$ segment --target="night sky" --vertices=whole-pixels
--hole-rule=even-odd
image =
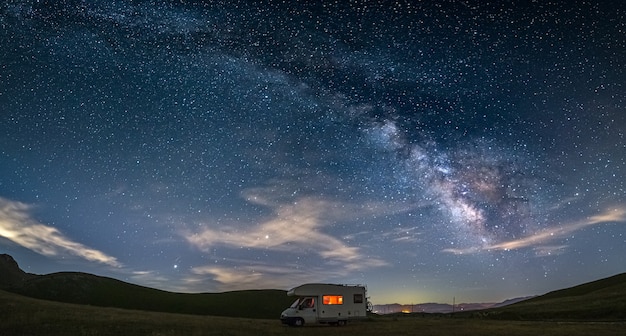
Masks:
[[[82,271],[176,292],[211,292],[256,288],[288,289],[305,282],[366,283],[372,303],[492,302],[564,288],[626,271],[626,1],[493,1],[343,1],[312,4],[284,1],[9,1],[0,4],[0,252],[11,254],[25,271],[40,274],[62,271]]]

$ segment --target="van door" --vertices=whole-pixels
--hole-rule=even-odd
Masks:
[[[317,307],[318,303],[316,297],[307,297],[302,300],[299,306],[300,314],[299,314],[304,320],[305,324],[310,324],[317,323]]]

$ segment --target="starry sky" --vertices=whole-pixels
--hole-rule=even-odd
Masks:
[[[538,294],[625,272],[626,230],[626,3],[619,1],[329,1],[310,3],[295,1],[50,1],[10,0],[0,6],[0,252],[11,254],[25,271],[40,274],[62,271],[88,272],[156,288],[180,292],[211,292],[256,288],[288,289],[305,282],[366,283],[372,303],[487,302]]]

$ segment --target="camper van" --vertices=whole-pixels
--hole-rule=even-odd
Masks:
[[[290,289],[287,293],[288,296],[296,296],[297,298],[291,306],[283,311],[280,318],[283,324],[294,326],[302,326],[305,324],[324,323],[340,325],[345,325],[347,321],[366,317],[366,313],[368,309],[368,303],[366,295],[366,287],[359,285],[317,284],[316,282],[311,284],[306,284]]]

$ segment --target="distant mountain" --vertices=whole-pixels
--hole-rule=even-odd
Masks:
[[[468,311],[479,310],[497,307],[501,307],[515,303],[532,298],[533,296],[511,299],[498,303],[462,303],[453,305],[449,304],[433,303],[425,303],[409,305],[403,304],[393,304],[375,305],[373,306],[374,312],[379,314],[406,313],[449,313],[461,311]]]
[[[619,321],[626,321],[626,272],[611,277],[548,293],[540,296],[511,299],[500,303],[463,303],[454,306],[454,316],[473,318],[512,320],[526,320]],[[453,312],[453,305],[447,304],[426,303],[428,304],[402,305],[398,304],[380,305],[374,305],[374,311],[380,314],[415,313],[431,313],[448,314]]]
[[[190,294],[169,292],[132,284],[110,278],[85,273],[73,272],[62,272],[44,275],[36,275],[23,272],[11,256],[2,253],[0,257],[0,289],[33,298],[69,303],[84,304],[96,306],[142,310],[191,314],[274,319],[279,317],[281,312],[292,303],[293,298],[286,295],[286,291],[280,290],[252,290],[215,293]]]

